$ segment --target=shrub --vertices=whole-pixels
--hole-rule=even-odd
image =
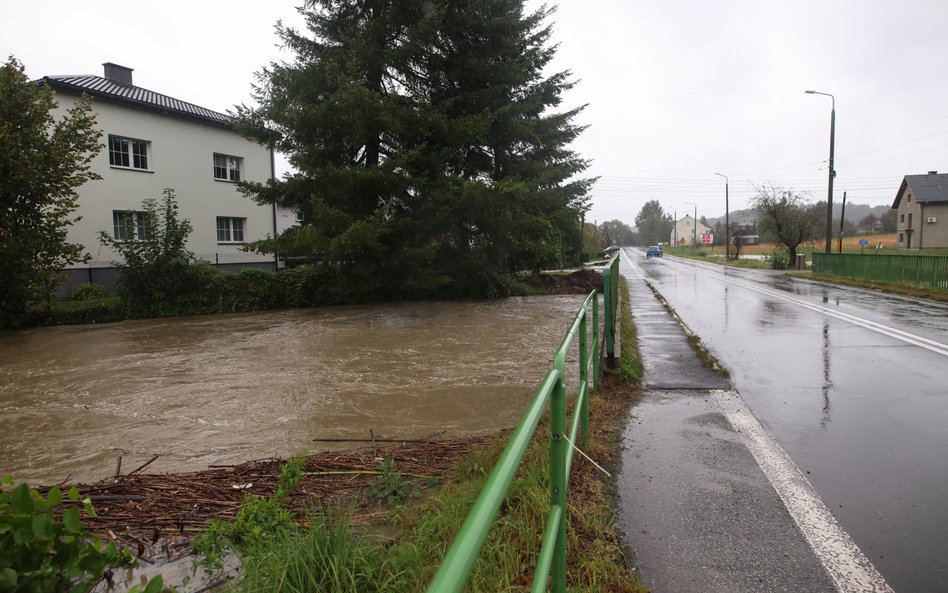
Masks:
[[[773,270],[782,270],[787,269],[791,264],[788,251],[782,247],[777,247],[765,255],[765,259],[770,265]]]
[[[36,490],[23,483],[8,490],[0,490],[0,590],[28,593],[65,592],[88,592],[103,579],[108,569],[135,563],[129,549],[119,550],[112,541],[104,545],[86,530],[81,521],[82,512],[88,517],[96,516],[89,499],[80,501],[80,495],[74,486],[64,496],[58,486],[52,487],[45,497]],[[7,475],[0,484],[13,485],[12,479]]]
[[[103,285],[92,282],[87,282],[81,284],[68,292],[69,299],[76,301],[83,301],[108,297],[109,293]]]

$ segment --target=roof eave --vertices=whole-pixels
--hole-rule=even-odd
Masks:
[[[172,109],[146,102],[110,94],[92,89],[85,88],[47,77],[40,80],[52,88],[60,91],[78,95],[86,94],[109,103],[127,106],[168,116],[228,129],[233,129],[232,123],[221,121],[216,119]]]

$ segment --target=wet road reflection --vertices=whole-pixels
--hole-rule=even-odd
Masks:
[[[653,265],[629,250],[626,257],[654,285],[730,372],[735,385],[755,414],[807,476],[829,508],[897,592],[948,592],[948,489],[948,341],[948,305],[809,282],[766,271],[730,269],[668,257]]]
[[[70,479],[88,481],[109,476],[120,453],[129,469],[160,453],[151,471],[178,471],[271,456],[286,456],[314,446],[313,438],[366,437],[370,429],[378,435],[408,438],[444,431],[450,436],[483,433],[514,425],[534,391],[581,300],[581,296],[549,296],[478,302],[407,303],[374,307],[341,307],[194,318],[137,321],[97,326],[58,327],[0,334],[0,475],[13,474],[17,479],[48,483]]]

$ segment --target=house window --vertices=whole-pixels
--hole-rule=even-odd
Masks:
[[[900,218],[899,222],[902,223],[906,222],[905,221],[905,216],[904,214],[900,214]]]
[[[217,237],[219,243],[240,243],[244,242],[244,229],[246,218],[228,217],[217,217]]]
[[[215,153],[213,156],[214,164],[213,169],[214,175],[214,179],[218,180],[234,182],[241,181],[240,172],[242,165],[242,158],[233,156]]]
[[[118,241],[129,241],[144,240],[148,238],[147,228],[146,224],[147,220],[147,213],[139,211],[129,211],[115,210],[113,213],[113,232],[114,238]]]
[[[898,238],[898,243],[900,243],[900,244],[904,243],[904,233],[899,233]]]
[[[148,162],[149,142],[141,140],[137,140],[118,136],[109,135],[108,139],[109,145],[109,158],[111,166],[145,170],[149,169]]]

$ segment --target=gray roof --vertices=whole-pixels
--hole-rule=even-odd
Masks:
[[[229,127],[232,119],[227,115],[136,86],[123,84],[106,78],[92,75],[69,76],[44,76],[41,80],[56,90],[78,94],[85,93],[95,98],[136,108],[147,110],[217,126]]]
[[[939,174],[934,172],[922,175],[905,175],[892,207],[897,208],[908,187],[914,200],[923,203],[948,203],[948,174]]]

